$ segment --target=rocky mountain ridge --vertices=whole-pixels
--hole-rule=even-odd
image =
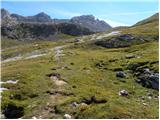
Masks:
[[[11,21],[13,21],[14,18],[14,21],[21,23],[43,23],[43,24],[45,23],[52,24],[67,23],[79,25],[83,27],[85,27],[91,31],[95,32],[99,32],[104,31],[112,27],[104,21],[97,19],[92,15],[85,15],[74,17],[70,19],[55,19],[57,18],[52,19],[50,16],[43,12],[37,14],[33,16],[27,16],[27,17],[16,14],[10,14],[7,10],[3,9],[1,9],[2,17],[2,21],[5,21],[9,19]],[[3,22],[2,25],[3,23],[7,24],[7,22]],[[8,22],[8,24],[11,24],[11,22]]]

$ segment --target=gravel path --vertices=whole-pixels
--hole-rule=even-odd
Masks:
[[[96,39],[103,39],[101,38],[112,36],[119,35],[121,31],[114,31],[107,34],[104,34],[97,37]]]
[[[66,55],[62,53],[64,51],[62,49],[65,47],[67,47],[67,45],[62,45],[64,46],[58,46],[54,48],[54,51],[55,55],[54,56],[56,60],[59,60],[60,57]]]

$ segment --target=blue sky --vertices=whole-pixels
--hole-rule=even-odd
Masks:
[[[1,4],[1,8],[4,8],[8,10],[12,13],[16,13],[21,15],[28,16],[34,15],[40,12],[44,12],[51,16],[53,18],[64,18],[62,19],[70,18],[74,16],[84,15],[91,14],[95,16],[100,19],[104,20],[112,26],[131,25],[135,24],[135,23],[152,15],[157,12],[158,12],[158,0],[2,0]]]

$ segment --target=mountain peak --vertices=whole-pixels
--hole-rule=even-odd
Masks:
[[[36,16],[42,16],[47,17],[45,16],[49,17],[50,17],[50,16],[43,12],[41,12],[35,15]]]
[[[50,16],[43,12],[41,12],[31,17],[29,18],[31,18],[35,21],[40,22],[52,22],[52,20]]]
[[[2,8],[1,11],[1,17],[2,19],[10,16],[10,14],[6,9]]]
[[[83,15],[81,16],[77,16],[70,19],[72,20],[70,20],[72,23],[79,24],[83,25],[89,29],[94,30],[94,32],[98,32],[105,31],[107,29],[111,28],[111,26],[106,23],[106,22],[95,18],[95,16],[91,15]]]

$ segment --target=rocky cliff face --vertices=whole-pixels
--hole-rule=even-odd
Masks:
[[[48,22],[53,22],[50,16],[49,17],[46,13],[42,12],[38,14],[33,16],[24,17],[17,14],[11,14],[11,17],[15,18],[17,21],[22,22],[33,22],[36,23],[34,22],[41,23],[45,23],[43,22],[48,23],[46,22],[50,23]]]
[[[104,21],[97,19],[92,15],[81,15],[83,16],[73,17],[70,21],[70,22],[81,25],[82,26],[84,26],[91,30],[93,30],[95,32],[99,32],[104,31],[112,27]]]
[[[1,25],[4,26],[2,25],[8,26],[12,26],[17,24],[17,20],[11,16],[11,15],[7,10],[3,9],[1,9]]]
[[[81,26],[86,27],[91,30],[95,32],[99,32],[104,31],[107,29],[111,28],[111,26],[104,21],[97,19],[92,15],[85,15],[74,17],[70,19],[52,19],[50,16],[43,12],[37,14],[33,16],[29,16],[25,17],[17,14],[10,14],[7,10],[3,9],[1,9],[2,16],[2,20],[6,19],[9,20],[13,20],[11,21],[16,20],[18,22],[25,23],[23,22],[27,23],[25,22],[34,23],[57,23],[55,24],[62,23],[69,23],[81,25]]]
[[[78,35],[85,35],[94,33],[92,32],[86,28],[84,28],[80,26],[73,24],[66,23],[54,24],[43,24],[25,23],[20,23],[14,26],[3,26],[1,29],[2,37],[11,39],[26,40],[39,40],[46,39],[50,40],[54,39],[54,35],[60,34],[61,33],[75,36]]]

